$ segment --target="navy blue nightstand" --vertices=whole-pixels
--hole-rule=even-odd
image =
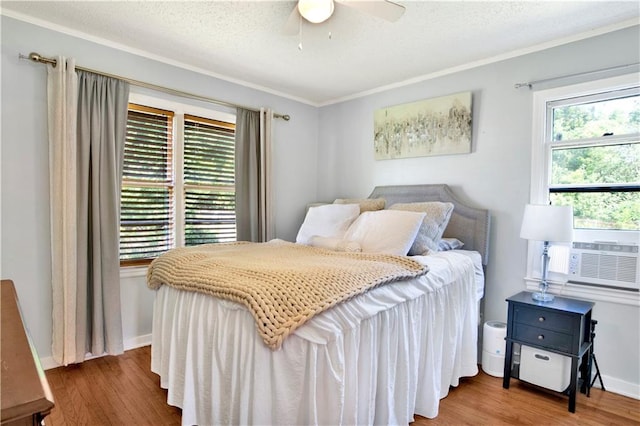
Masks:
[[[552,302],[539,302],[533,299],[531,292],[522,292],[505,299],[508,303],[508,312],[505,361],[503,381],[503,387],[508,390],[512,373],[512,355],[514,343],[552,352],[571,358],[571,375],[569,387],[566,391],[569,397],[569,412],[575,412],[576,394],[579,379],[578,370],[580,365],[581,393],[587,393],[590,387],[592,344],[592,322],[591,317],[594,303],[556,296]]]

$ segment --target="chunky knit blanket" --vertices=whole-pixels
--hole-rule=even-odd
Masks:
[[[428,272],[428,267],[406,257],[381,254],[349,253],[337,252],[275,240],[268,243],[246,243],[212,244],[175,249],[155,259],[148,268],[147,281],[149,288],[156,289],[163,284],[185,290],[201,292],[240,303],[247,307],[255,319],[259,333],[267,346],[274,350],[279,348],[285,338],[309,319],[339,303],[383,284],[424,275]]]

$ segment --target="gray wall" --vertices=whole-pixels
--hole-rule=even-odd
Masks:
[[[1,252],[0,277],[14,280],[27,325],[44,366],[51,366],[51,316],[49,188],[46,91],[46,66],[18,59],[18,55],[35,51],[49,57],[60,55],[75,57],[77,65],[243,105],[272,107],[276,112],[291,114],[291,121],[274,120],[274,168],[276,235],[284,239],[294,239],[303,217],[305,204],[316,200],[316,164],[318,117],[318,108],[151,60],[2,16],[1,21],[2,56],[1,61],[1,190]],[[151,331],[151,311],[154,293],[146,288],[143,270],[125,273],[121,283],[124,339],[127,347],[148,343],[148,336]]]
[[[490,258],[487,273],[485,304],[485,319],[506,321],[506,305],[505,298],[525,289],[526,258],[527,242],[518,238],[524,206],[529,200],[531,162],[532,92],[527,88],[515,89],[514,84],[623,65],[640,61],[639,26],[623,30],[403,87],[342,103],[321,108],[318,165],[318,194],[323,201],[339,197],[367,196],[375,185],[436,183],[447,183],[474,204],[491,210],[492,220]],[[464,91],[473,91],[473,146],[471,154],[375,161],[373,150],[373,112],[380,108]],[[640,311],[638,307],[598,301],[594,309],[594,317],[599,320],[596,345],[598,361],[605,379],[605,387],[614,388],[613,384],[640,398]],[[536,88],[540,89],[581,82],[587,78],[564,79]]]
[[[523,209],[529,198],[532,112],[532,93],[526,89],[514,90],[514,83],[563,75],[639,61],[639,30],[632,28],[327,107],[317,108],[158,62],[2,16],[2,80],[1,181],[0,276],[15,280],[27,325],[44,364],[51,362],[51,316],[48,154],[46,126],[46,67],[18,60],[18,53],[38,52],[46,56],[62,55],[76,57],[78,65],[245,105],[270,107],[293,116],[290,122],[275,121],[275,153],[276,233],[279,238],[294,240],[306,203],[346,196],[367,196],[376,184],[448,183],[467,200],[492,211],[491,253],[487,274],[486,319],[506,320],[506,297],[523,289],[526,266],[526,242],[518,238]],[[473,92],[473,150],[472,154],[383,161],[373,161],[373,112],[377,108],[469,90]],[[599,322],[597,354],[605,379],[622,387],[627,386],[640,397],[639,307],[597,302],[594,314]],[[148,344],[153,294],[145,288],[143,272],[126,272],[121,283],[125,345]]]

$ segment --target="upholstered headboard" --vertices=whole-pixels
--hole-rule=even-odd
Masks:
[[[444,232],[444,237],[456,238],[464,242],[464,249],[477,251],[482,255],[482,264],[487,265],[488,261],[489,245],[490,215],[489,211],[471,206],[463,202],[454,194],[449,186],[445,184],[426,184],[419,185],[379,186],[374,189],[369,198],[385,198],[387,207],[397,203],[403,203],[433,201],[450,202],[454,204],[454,209],[449,223]]]

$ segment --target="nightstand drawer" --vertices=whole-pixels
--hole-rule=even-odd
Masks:
[[[574,315],[569,315],[558,312],[554,312],[542,309],[520,306],[516,306],[514,310],[514,321],[517,323],[522,323],[548,330],[551,330],[563,333],[571,333],[575,330],[576,322],[580,320]]]
[[[519,323],[515,323],[514,328],[513,339],[529,343],[533,345],[565,352],[570,352],[572,349],[572,335],[561,333],[550,330]]]

